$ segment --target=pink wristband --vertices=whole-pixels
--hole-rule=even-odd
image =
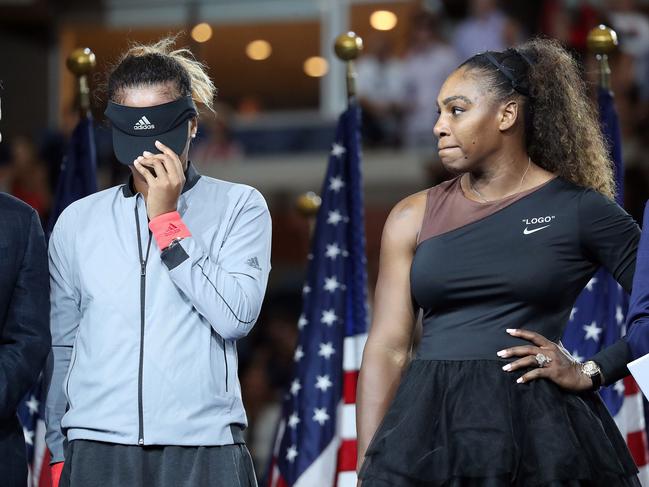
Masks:
[[[183,222],[180,215],[177,211],[174,211],[157,216],[149,222],[149,227],[160,249],[163,250],[167,248],[175,238],[183,238],[192,236],[190,232]]]

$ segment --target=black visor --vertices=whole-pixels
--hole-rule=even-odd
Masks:
[[[104,113],[112,124],[113,146],[116,157],[122,164],[132,165],[137,157],[142,155],[145,150],[155,154],[160,152],[153,143],[158,140],[173,150],[176,154],[180,155],[186,146],[188,135],[188,121],[197,115],[196,107],[191,96],[184,96],[172,102],[149,107],[131,107],[122,105],[109,101]]]

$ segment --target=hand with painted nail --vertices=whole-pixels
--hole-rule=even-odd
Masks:
[[[581,371],[581,364],[575,360],[562,344],[553,342],[539,334],[531,331],[520,329],[507,329],[507,333],[515,337],[530,341],[530,345],[517,346],[499,351],[497,355],[502,358],[522,357],[502,367],[507,372],[512,372],[521,369],[531,369],[520,377],[517,382],[522,384],[539,379],[548,379],[565,389],[575,391],[582,391],[592,388],[592,380]]]
[[[134,167],[146,181],[148,188],[146,199],[147,213],[150,219],[166,213],[176,211],[178,200],[185,182],[185,177],[182,164],[177,154],[160,142],[156,140],[156,147],[163,153],[157,154],[146,152],[135,160]]]

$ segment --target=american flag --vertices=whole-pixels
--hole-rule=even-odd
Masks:
[[[577,360],[582,361],[615,342],[626,333],[625,323],[629,300],[626,293],[606,270],[600,269],[590,281],[580,295],[570,315],[570,320],[563,339],[564,344]],[[632,376],[627,378],[601,390],[601,395],[625,439],[640,472],[640,479],[643,486],[649,486],[649,463],[642,396]],[[623,202],[623,167],[621,154],[620,131],[612,93],[600,88],[599,97],[600,121],[603,133],[608,143],[611,157],[614,162],[617,188],[616,201],[620,206]]]
[[[96,172],[96,153],[94,135],[94,126],[91,115],[87,114],[81,117],[70,139],[66,155],[62,163],[53,206],[46,234],[49,236],[59,215],[70,203],[97,191]],[[23,428],[27,450],[27,458],[29,466],[29,487],[50,487],[51,481],[49,465],[50,455],[45,443],[44,402],[46,392],[43,386],[42,376],[38,382],[26,396],[17,410]]]
[[[300,332],[294,358],[295,362],[293,379],[283,405],[283,413],[275,443],[273,459],[268,477],[270,487],[356,487],[356,455],[355,406],[356,386],[361,355],[367,335],[367,286],[359,131],[360,109],[352,101],[349,107],[340,117],[322,190],[322,203],[318,213],[309,258],[306,283],[303,288],[303,305],[298,324]]]

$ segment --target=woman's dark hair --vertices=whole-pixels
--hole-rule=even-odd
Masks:
[[[586,87],[575,60],[557,41],[545,39],[533,39],[516,48],[500,52],[481,53],[469,59],[460,66],[470,70],[477,70],[489,85],[489,89],[500,102],[518,97],[522,102],[525,127],[526,148],[531,159],[541,167],[581,186],[592,188],[611,198],[615,195],[615,184],[611,163],[597,118],[597,113],[587,94]]]
[[[213,111],[213,102],[216,91],[214,84],[206,73],[205,66],[196,60],[188,49],[172,50],[176,41],[175,37],[168,37],[150,45],[134,44],[124,53],[110,74],[108,80],[108,98],[113,101],[119,103],[123,97],[124,89],[138,86],[170,84],[174,91],[173,95],[177,98],[191,95],[195,101],[201,103]]]

